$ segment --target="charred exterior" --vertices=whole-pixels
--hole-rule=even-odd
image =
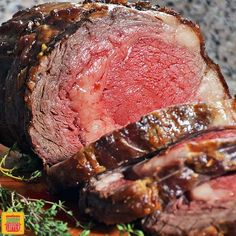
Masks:
[[[54,189],[62,190],[71,187],[75,187],[83,181],[87,180],[96,174],[113,169],[117,167],[139,159],[145,157],[152,157],[159,151],[180,140],[195,134],[210,130],[220,128],[220,126],[234,126],[236,119],[235,100],[226,100],[221,102],[211,103],[205,103],[181,105],[155,111],[143,117],[136,123],[132,123],[121,129],[105,135],[95,142],[82,149],[75,155],[71,158],[65,161],[51,167],[48,171],[49,179]],[[70,173],[69,177],[67,173]]]
[[[80,202],[79,206],[80,210],[90,215],[99,221],[107,224],[111,224],[129,222],[148,215],[155,211],[162,212],[169,203],[183,196],[197,186],[214,178],[218,177],[236,170],[236,164],[235,160],[236,154],[236,147],[235,130],[222,131],[208,133],[201,136],[201,140],[189,140],[172,147],[163,153],[149,160],[130,166],[111,171],[92,178],[81,191]],[[221,133],[223,137],[208,139],[212,133],[216,136]]]
[[[112,3],[122,3],[123,5],[92,3],[77,4],[67,3],[53,3],[45,4],[21,11],[14,15],[12,19],[5,23],[0,28],[0,140],[3,144],[10,145],[17,141],[26,152],[32,150],[49,165],[57,163],[68,158],[74,154],[81,148],[96,140],[104,134],[122,127],[128,123],[136,121],[139,117],[155,109],[184,102],[209,100],[213,101],[230,97],[228,90],[218,67],[207,56],[204,51],[204,42],[198,26],[182,17],[169,9],[154,7],[146,3],[128,4],[123,1],[108,1]],[[170,68],[170,64],[179,64],[181,70],[173,68],[168,72],[170,77],[175,81],[175,85],[170,80],[161,91],[168,91],[164,97],[159,97],[160,93],[153,95],[162,84],[156,81],[167,75],[162,75],[157,70],[164,71],[158,67],[158,55],[150,66],[155,66],[152,76],[148,71],[142,78],[148,78],[158,74],[162,77],[136,83],[139,84],[144,83],[146,90],[134,93],[138,95],[130,105],[127,101],[135,95],[129,95],[131,91],[139,90],[136,84],[127,85],[125,79],[122,86],[118,82],[105,87],[102,92],[105,106],[104,111],[97,107],[89,113],[99,116],[107,109],[114,115],[104,115],[103,119],[99,120],[94,116],[88,124],[85,114],[95,98],[81,95],[81,102],[77,100],[77,88],[84,89],[79,80],[73,79],[80,69],[85,67],[87,58],[83,58],[85,64],[76,66],[76,54],[85,53],[82,42],[91,43],[96,46],[95,51],[90,53],[92,64],[94,55],[102,55],[95,61],[98,65],[100,60],[106,62],[102,56],[107,50],[98,52],[99,42],[109,39],[113,46],[121,44],[129,48],[129,43],[136,38],[137,47],[149,44],[156,50],[154,55],[165,54],[166,49],[182,50],[187,55],[183,58],[179,54],[179,61],[175,62],[173,58],[166,59],[165,65]],[[170,26],[172,34],[178,25],[178,37],[186,39],[193,37],[186,41],[180,39],[174,46],[165,41],[165,25]],[[107,76],[113,78],[116,74],[120,79],[120,74],[127,67],[136,74],[136,68],[125,64],[123,68]],[[130,88],[123,100],[111,89],[115,88],[119,89]],[[95,79],[88,87],[100,91],[99,78]],[[146,40],[146,35],[150,37],[150,30],[153,30],[154,39],[160,37],[155,44]],[[104,25],[104,39],[96,35],[96,29]],[[138,32],[128,35],[126,28],[129,23],[131,29],[139,28]],[[134,52],[137,57],[137,62],[143,65],[144,62],[139,62],[139,53],[138,49]],[[113,32],[118,35],[117,39],[111,37],[108,32]],[[83,102],[85,97],[91,103],[88,107]],[[84,83],[90,83],[90,79],[79,79]],[[119,120],[125,113],[129,113],[124,120]],[[141,104],[141,100],[145,94],[146,102]],[[176,72],[185,71],[175,78]],[[123,42],[116,41],[123,35]],[[159,53],[157,45],[163,45]],[[112,53],[113,48],[109,48],[107,53]],[[93,64],[86,71],[94,68]],[[210,93],[209,86],[214,86]],[[125,59],[116,57],[118,61]],[[133,104],[139,104],[137,109]],[[87,130],[89,126],[95,129]],[[200,66],[196,66],[195,59]],[[90,77],[82,73],[83,77]],[[145,32],[146,27],[151,29]],[[140,37],[136,35],[141,31]],[[114,66],[110,65],[112,72]],[[110,104],[111,99],[115,104]],[[69,58],[74,59],[70,63]],[[181,81],[182,77],[187,79]],[[107,41],[103,41],[105,46]],[[189,63],[188,67],[183,67]],[[177,94],[175,99],[173,94]],[[81,106],[81,111],[77,109]]]

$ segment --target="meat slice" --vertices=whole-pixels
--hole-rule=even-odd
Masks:
[[[236,170],[236,129],[220,131],[213,131],[192,139],[183,141],[183,142],[172,147],[158,156],[140,163],[110,171],[93,178],[85,185],[81,191],[79,206],[80,211],[88,214],[97,220],[107,224],[111,224],[129,222],[150,214],[155,211],[164,211],[169,202],[177,199],[181,197],[187,192],[192,190],[197,186],[214,178]]]
[[[193,189],[190,193],[191,200],[202,201],[208,202],[209,203],[213,203],[220,200],[221,202],[231,200],[236,200],[236,176],[234,175],[230,175],[224,177],[218,178],[202,184],[199,186]],[[234,153],[236,149],[236,147],[229,147],[233,149],[229,150],[227,151],[230,152]]]
[[[182,235],[197,236],[201,235],[208,236],[232,236],[236,235],[236,226],[235,228],[236,220],[236,174],[233,175],[217,178],[201,185],[192,190],[190,202],[184,204],[182,203],[173,203],[163,212],[155,212],[150,216],[143,220],[143,226],[145,230],[153,235],[164,236],[184,236]]]
[[[156,109],[183,103],[197,101],[214,101],[229,98],[228,90],[218,67],[205,55],[203,38],[198,26],[166,8],[155,9],[147,4],[123,5],[95,3],[74,4],[70,3],[51,3],[38,6],[19,12],[10,20],[0,27],[0,64],[1,68],[0,89],[0,142],[10,145],[16,141],[26,150],[31,149],[49,165],[54,164],[69,158],[83,147],[93,142],[106,133],[113,131],[139,119],[143,115]]]
[[[203,103],[180,105],[154,111],[147,115],[142,117],[138,122],[131,123],[122,128],[104,136],[95,142],[82,149],[75,155],[69,159],[53,166],[48,170],[48,174],[51,184],[54,189],[61,189],[76,186],[82,181],[89,179],[92,176],[107,170],[113,169],[129,162],[135,161],[143,157],[149,157],[154,156],[157,152],[171,144],[192,134],[225,126],[235,125],[236,119],[236,111],[235,100],[225,100],[220,102]]]

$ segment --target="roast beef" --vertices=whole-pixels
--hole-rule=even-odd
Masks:
[[[214,178],[236,170],[236,129],[219,131],[214,131],[200,135],[196,138],[184,141],[175,145],[156,157],[137,164],[120,168],[105,173],[93,178],[85,185],[81,191],[79,206],[80,211],[88,214],[97,220],[107,224],[111,224],[129,222],[135,220],[158,210],[162,212],[169,203],[183,196],[185,193],[190,191],[200,184]],[[192,192],[192,196],[195,196],[202,191],[197,190]],[[197,198],[204,198],[204,193]],[[197,188],[205,189],[203,185]],[[209,185],[206,189],[210,189]]]
[[[164,212],[157,211],[143,221],[143,226],[145,230],[153,235],[164,236],[197,236],[201,235],[208,236],[232,236],[236,235],[236,174],[218,178],[202,185],[193,190],[194,194],[193,194],[190,202],[185,203],[178,200],[170,205]]]
[[[25,151],[32,150],[43,159],[45,163],[51,165],[69,158],[84,146],[88,145],[106,133],[120,128],[131,122],[135,122],[143,115],[156,109],[187,102],[198,101],[213,101],[229,98],[228,89],[217,65],[212,62],[205,53],[203,38],[198,26],[166,8],[156,8],[146,4],[123,5],[94,3],[75,4],[69,3],[49,3],[18,12],[14,17],[0,27],[0,142],[9,145],[17,141]],[[143,150],[135,148],[135,152],[143,154]],[[116,4],[126,2],[117,0]],[[201,125],[194,129],[201,129]],[[133,136],[137,136],[134,129]]]
[[[225,100],[220,102],[203,103],[180,105],[163,109],[157,110],[143,117],[138,121],[130,124],[120,129],[105,135],[95,142],[82,149],[73,157],[53,166],[48,170],[48,174],[51,184],[55,190],[76,186],[82,181],[89,179],[93,175],[100,173],[106,170],[113,169],[129,162],[137,160],[143,157],[149,157],[154,156],[157,152],[183,138],[193,134],[208,130],[215,129],[221,126],[226,126],[235,125],[236,119],[236,111],[235,100]]]

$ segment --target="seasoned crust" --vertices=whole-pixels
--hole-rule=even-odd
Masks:
[[[212,103],[208,103],[189,104],[171,107],[155,111],[143,117],[135,123],[129,124],[125,127],[105,135],[98,140],[83,148],[79,152],[69,159],[52,166],[48,171],[49,178],[55,188],[62,189],[75,186],[97,174],[117,167],[129,162],[135,161],[143,157],[151,157],[161,150],[176,142],[189,136],[195,134],[209,130],[217,129],[223,126],[234,126],[236,121],[235,100],[226,100],[220,102]]]
[[[236,201],[234,200],[222,203],[217,201],[214,205],[205,204],[207,203],[197,202],[183,209],[177,210],[170,210],[164,213],[156,212],[142,221],[142,225],[145,231],[151,235],[166,236],[173,236],[171,235],[180,236],[197,236],[201,235],[208,236],[232,236],[236,234],[236,230],[235,226],[236,222]]]
[[[91,178],[81,191],[79,205],[80,212],[86,213],[99,221],[107,224],[124,223],[129,222],[148,215],[155,211],[162,212],[166,212],[165,208],[169,206],[171,202],[184,197],[187,191],[191,191],[200,184],[206,183],[213,178],[235,171],[236,165],[234,159],[235,155],[236,133],[236,129],[227,129],[220,131],[213,131],[203,134],[192,139],[188,139],[168,149],[152,159],[141,162],[137,164],[119,168]]]
[[[1,87],[0,96],[0,134],[4,137],[0,137],[0,141],[8,145],[10,145],[16,141],[20,144],[24,151],[28,151],[36,148],[29,134],[32,127],[32,101],[31,95],[38,83],[38,74],[42,65],[48,60],[50,60],[55,47],[60,47],[69,37],[73,35],[76,31],[83,23],[97,17],[101,18],[106,16],[112,12],[116,5],[108,4],[99,4],[91,2],[82,4],[62,3],[52,3],[40,5],[26,10],[21,11],[14,15],[12,19],[2,25],[0,29],[0,62],[1,68],[5,68],[0,75],[0,83]],[[202,58],[206,61],[208,69],[214,73],[213,77],[220,79],[221,84],[216,81],[221,92],[217,95],[213,94],[213,97],[221,99],[230,97],[228,90],[218,66],[213,63],[205,53],[204,46],[204,41],[198,26],[190,21],[183,18],[177,13],[167,8],[161,8],[155,7],[147,3],[141,3],[129,4],[125,1],[114,1],[117,3],[123,5],[119,7],[129,8],[133,12],[141,11],[145,14],[148,14],[158,18],[161,12],[173,17],[182,24],[190,27],[196,34],[200,41]],[[162,16],[164,21],[165,16]],[[199,97],[203,96],[200,93]]]

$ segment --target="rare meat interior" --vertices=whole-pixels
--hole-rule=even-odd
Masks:
[[[170,9],[153,6],[147,2],[128,3],[124,0],[109,0],[98,3],[89,0],[82,3],[52,3],[44,4],[20,11],[0,27],[0,143],[10,146],[17,141],[23,152],[41,158],[45,167],[49,189],[58,192],[63,191],[69,196],[73,187],[79,195],[79,213],[88,215],[94,220],[108,225],[138,221],[146,232],[156,235],[187,235],[191,236],[202,235],[236,235],[236,113],[236,98],[232,99],[218,65],[214,64],[204,51],[204,41],[198,26]]]
[[[83,148],[70,158],[49,168],[47,173],[52,184],[57,192],[67,188],[78,186],[80,183],[89,179],[93,176],[104,171],[113,169],[119,166],[153,156],[161,150],[166,148],[183,139],[192,137],[207,131],[214,130],[221,130],[228,126],[234,126],[236,121],[235,99],[229,99],[216,102],[202,103],[197,103],[178,105],[153,111],[144,116],[138,121],[130,124],[103,136],[99,139]]]
[[[48,58],[40,66],[36,75],[38,81],[31,96],[32,102],[32,126],[30,130],[30,136],[38,154],[48,162],[55,163],[69,157],[81,148],[96,140],[103,135],[121,127],[131,122],[137,121],[143,115],[156,109],[172,105],[195,101],[215,100],[226,97],[224,90],[219,83],[220,75],[215,66],[208,59],[204,58],[202,42],[199,30],[194,24],[184,23],[180,19],[166,12],[158,12],[156,18],[149,14],[128,10],[123,7],[117,7],[112,13],[102,17],[91,17],[91,22],[87,21],[83,22],[76,32],[64,42],[59,43]],[[206,95],[204,90],[210,79],[215,89]]]
[[[225,235],[232,236],[236,234],[235,224],[236,222],[236,181],[236,174],[234,174],[217,178],[201,185],[192,190],[188,202],[184,198],[171,202],[168,207],[164,212],[159,212],[157,211],[142,221],[144,229],[152,235],[158,235],[162,236],[167,235],[174,235],[178,236],[187,235]]]
[[[148,215],[156,211],[165,212],[166,207],[168,208],[171,202],[179,200],[180,204],[184,196],[191,196],[193,200],[213,201],[219,198],[224,198],[226,201],[234,197],[235,190],[229,177],[220,179],[222,183],[212,180],[226,174],[230,174],[236,170],[235,154],[236,148],[235,129],[227,129],[222,131],[217,131],[207,132],[195,138],[190,139],[173,146],[162,153],[149,160],[144,161],[134,165],[121,168],[91,178],[81,191],[80,200],[80,211],[85,212],[101,222],[108,224],[112,224],[124,222],[129,222]],[[224,187],[222,186],[225,181],[230,183]]]

